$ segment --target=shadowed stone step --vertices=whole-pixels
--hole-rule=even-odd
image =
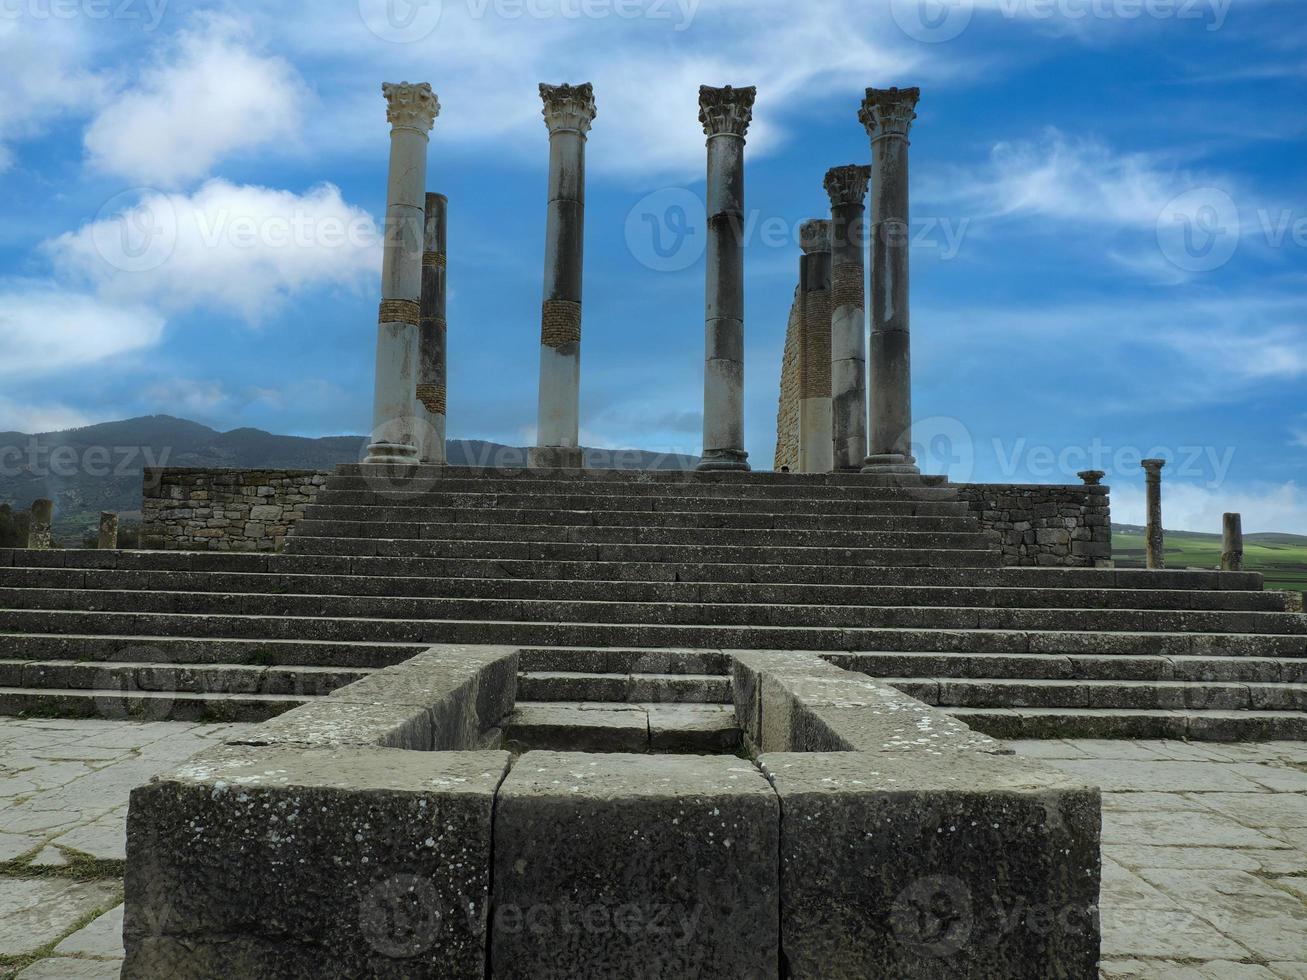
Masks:
[[[732,703],[731,679],[724,675],[694,674],[656,674],[592,673],[569,671],[523,672],[519,677],[519,698],[528,701],[551,702],[567,701],[580,702],[596,701],[654,703]]]
[[[732,704],[639,704],[536,702],[520,701],[504,727],[505,746],[514,751],[523,752],[535,750],[610,752],[659,752],[693,754],[715,754],[735,752],[740,745],[740,731]]]
[[[237,694],[142,691],[7,688],[0,686],[0,715],[48,717],[93,718],[129,721],[152,721],[175,720],[213,722],[245,722],[264,721],[310,701],[311,697],[263,694]]]
[[[267,666],[287,665],[337,669],[341,668],[372,669],[395,665],[421,652],[427,646],[419,643],[377,643],[358,641],[318,641],[129,635],[8,633],[0,635],[0,655],[11,658],[21,652],[28,659],[92,661],[106,663],[142,662],[160,664],[221,664]]]
[[[931,679],[883,678],[914,698],[939,707],[1086,708],[1103,709],[1226,710],[1249,709],[1279,711],[1307,711],[1307,684],[1289,684],[1116,680],[1108,681],[1029,679]]]
[[[950,708],[947,712],[978,731],[1000,738],[1010,739],[1029,738],[1161,739],[1229,742],[1244,741],[1301,740],[1307,737],[1307,715],[1301,712],[1265,711],[1118,709]]]
[[[125,692],[145,691],[214,694],[258,694],[303,697],[321,696],[367,675],[368,670],[309,666],[271,667],[219,664],[136,663],[128,662],[98,663],[64,660],[60,661],[0,659],[0,687],[88,689],[106,689]]]

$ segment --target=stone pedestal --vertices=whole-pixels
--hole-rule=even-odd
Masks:
[[[707,136],[707,219],[705,331],[704,440],[700,470],[749,471],[744,441],[744,254],[744,148],[757,88],[705,87],[700,88],[700,118]]]
[[[102,512],[100,519],[97,546],[98,550],[115,550],[118,546],[119,519],[117,513]]]
[[[420,311],[418,383],[416,388],[419,460],[426,465],[446,465],[447,348],[446,294],[447,272],[447,199],[444,194],[428,193],[426,197]]]
[[[51,550],[53,546],[52,526],[54,505],[50,499],[38,499],[33,502],[30,509],[28,529],[27,546],[28,550]]]
[[[1146,473],[1147,519],[1146,530],[1146,567],[1150,569],[1161,569],[1165,568],[1164,547],[1164,535],[1161,508],[1161,471],[1165,464],[1165,460],[1157,459],[1142,460],[1141,465]]]
[[[529,454],[532,467],[582,468],[583,460],[579,440],[579,394],[584,216],[585,150],[587,136],[597,112],[591,83],[579,85],[540,85],[544,118],[550,134],[549,192],[542,313],[537,445]]]
[[[388,119],[392,126],[382,280],[382,300],[379,314],[372,440],[365,461],[370,464],[415,463],[418,457],[414,395],[417,382],[425,184],[429,133],[441,108],[429,84],[383,84]]]
[[[866,303],[865,294],[865,200],[871,167],[851,165],[831,169],[826,175],[824,185],[831,200],[831,379],[833,467],[836,471],[856,471],[861,469],[867,455]]]
[[[1243,570],[1244,547],[1241,517],[1240,513],[1224,513],[1223,518],[1223,543],[1221,559],[1221,567],[1223,571],[1239,572]]]
[[[920,93],[918,88],[901,89],[868,89],[859,117],[871,138],[873,159],[872,180],[871,250],[870,411],[868,434],[869,453],[862,472],[880,475],[919,474],[912,448],[909,282],[909,220],[908,137]]]
[[[834,467],[832,418],[831,223],[825,220],[805,221],[801,229],[801,244],[805,254],[801,257],[800,288],[802,343],[800,347],[799,473],[830,473]]]

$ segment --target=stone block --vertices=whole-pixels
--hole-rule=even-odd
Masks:
[[[796,980],[845,980],[961,977],[1094,979],[1099,955],[1100,792],[1030,763],[983,755],[938,757],[823,753],[765,755],[759,762],[780,796],[782,812],[782,929],[788,975]]]
[[[494,795],[509,765],[503,752],[422,753],[350,748],[323,750],[227,747],[210,752],[132,792],[128,824],[124,978],[340,976],[459,978],[483,977]]]
[[[495,809],[494,918],[491,929],[491,976],[504,980],[591,977],[649,977],[776,978],[779,966],[779,876],[780,814],[776,795],[754,765],[731,757],[650,756],[531,752],[521,757],[501,788]]]

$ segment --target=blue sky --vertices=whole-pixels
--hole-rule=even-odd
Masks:
[[[388,142],[382,81],[431,81],[444,107],[430,142],[429,187],[450,196],[450,435],[525,444],[533,438],[548,150],[536,83],[593,81],[599,110],[589,141],[582,428],[587,444],[698,452],[701,427],[703,135],[696,118],[699,83],[759,87],[747,158],[746,426],[754,465],[771,465],[783,331],[798,271],[797,225],[827,212],[824,170],[871,157],[856,111],[866,85],[923,87],[912,147],[914,394],[924,468],[965,480],[1068,482],[1094,462],[1109,471],[1118,520],[1142,520],[1142,455],[1168,455],[1168,525],[1218,531],[1222,510],[1243,510],[1248,530],[1307,530],[1307,26],[1299,0],[532,0],[198,2],[159,0],[0,0],[0,364],[0,429],[38,431],[155,412],[310,436],[367,430]]]

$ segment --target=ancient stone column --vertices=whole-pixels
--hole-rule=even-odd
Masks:
[[[117,513],[103,512],[100,517],[97,547],[100,550],[117,550],[118,544],[119,519]]]
[[[1241,513],[1224,513],[1223,518],[1223,543],[1221,559],[1221,567],[1223,571],[1239,572],[1243,570],[1244,545],[1241,518]]]
[[[52,526],[54,503],[48,499],[38,499],[33,502],[30,509],[28,531],[27,548],[31,550],[51,550],[53,546]]]
[[[1140,462],[1146,473],[1147,516],[1146,533],[1146,567],[1150,569],[1161,569],[1165,568],[1164,547],[1164,535],[1161,508],[1161,471],[1165,464],[1165,460],[1157,459],[1149,459]]]
[[[388,119],[392,126],[382,278],[382,299],[379,316],[374,401],[373,431],[365,462],[370,464],[415,463],[418,456],[414,393],[417,385],[425,180],[429,134],[441,107],[429,84],[383,84]]]
[[[870,137],[873,157],[871,224],[871,309],[868,453],[862,472],[872,474],[918,474],[911,447],[912,429],[909,287],[909,220],[908,137],[920,93],[919,89],[868,89],[859,116]]]
[[[584,214],[585,146],[596,109],[591,83],[576,85],[539,85],[544,117],[550,136],[549,190],[542,313],[537,445],[529,454],[531,467],[582,468],[583,462],[579,439],[579,400]]]
[[[834,466],[831,372],[832,360],[831,280],[832,276],[831,223],[826,220],[812,220],[801,225],[800,296],[803,340],[800,349],[800,440],[799,473],[830,473]]]
[[[865,200],[871,168],[860,164],[833,168],[827,172],[824,183],[831,202],[831,361],[833,469],[837,471],[861,470],[868,452],[867,435],[868,410],[867,405],[865,298]]]
[[[744,148],[757,88],[707,87],[700,88],[700,119],[707,137],[706,330],[703,452],[699,470],[750,470],[744,443],[744,253]]]
[[[426,197],[422,266],[422,282],[420,306],[418,383],[416,387],[419,459],[423,464],[442,466],[446,463],[447,339],[446,305],[447,259],[447,198],[444,194],[428,193]]]

